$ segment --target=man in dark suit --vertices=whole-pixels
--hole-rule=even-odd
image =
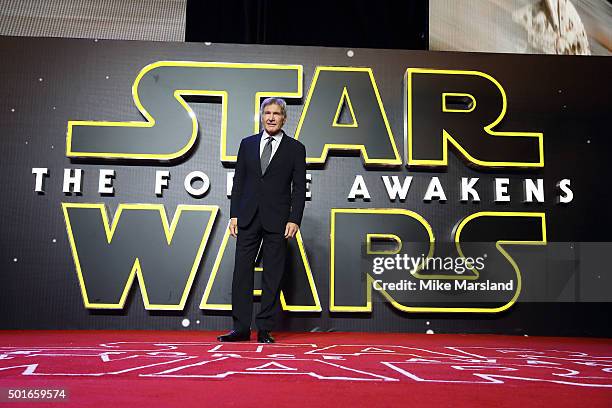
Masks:
[[[250,339],[251,323],[253,306],[254,268],[260,243],[263,253],[262,293],[259,312],[256,317],[257,339],[259,343],[273,343],[275,339],[270,335],[280,304],[280,286],[284,271],[287,248],[287,239],[293,238],[299,229],[305,204],[306,180],[305,148],[303,144],[285,134],[282,129],[287,117],[285,100],[277,98],[267,98],[261,105],[261,118],[264,130],[241,141],[238,154],[231,197],[229,233],[237,239],[232,286],[232,303],[233,331],[218,337],[221,342],[246,341]]]

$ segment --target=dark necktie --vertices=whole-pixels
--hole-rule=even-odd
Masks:
[[[266,140],[267,140],[266,144],[264,147],[261,157],[261,166],[262,174],[264,174],[269,164],[272,154],[272,145],[273,137],[268,136]]]

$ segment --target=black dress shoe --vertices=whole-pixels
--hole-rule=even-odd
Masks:
[[[273,337],[271,336],[269,331],[261,330],[262,331],[258,331],[257,339],[258,343],[274,343],[275,341]]]
[[[245,332],[235,331],[237,330],[232,330],[232,331],[224,335],[219,336],[218,335],[217,340],[221,342],[230,342],[249,341],[250,339],[250,331]]]

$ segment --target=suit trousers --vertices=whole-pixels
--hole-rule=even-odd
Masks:
[[[235,255],[235,261],[232,285],[232,313],[234,330],[244,332],[250,330],[253,310],[254,269],[257,255],[261,244],[263,260],[262,293],[260,304],[260,309],[256,317],[256,323],[257,329],[271,331],[274,327],[275,319],[280,310],[280,289],[285,267],[285,261],[287,249],[287,242],[283,233],[265,231],[262,224],[258,210],[248,226],[238,228],[238,232]]]

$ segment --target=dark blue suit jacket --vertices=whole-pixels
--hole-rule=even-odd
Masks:
[[[233,183],[231,199],[230,218],[238,218],[238,226],[242,228],[246,227],[250,224],[258,210],[264,229],[271,232],[284,232],[287,221],[300,225],[305,204],[306,178],[305,148],[302,143],[284,134],[284,135],[264,174],[261,173],[260,153],[260,143],[263,131],[259,133],[245,138],[241,142],[238,154]]]

